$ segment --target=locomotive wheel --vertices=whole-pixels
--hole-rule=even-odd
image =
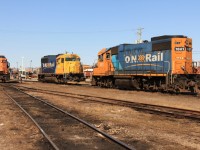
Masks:
[[[195,87],[191,86],[190,85],[189,89],[191,93],[195,93]]]
[[[95,78],[92,78],[92,85],[95,86],[97,85],[97,82]]]
[[[109,88],[113,88],[114,85],[113,84],[112,80],[108,80],[108,86]]]
[[[180,94],[180,89],[178,87],[176,90],[175,88],[175,93],[178,94]]]

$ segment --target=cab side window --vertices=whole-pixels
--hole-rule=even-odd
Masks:
[[[106,53],[106,59],[110,59],[110,53]]]
[[[99,55],[98,58],[99,61],[103,61],[103,55]]]
[[[60,64],[60,59],[61,58],[57,59],[57,64]]]
[[[61,58],[61,63],[64,63],[64,58]]]

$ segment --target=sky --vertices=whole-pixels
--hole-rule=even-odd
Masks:
[[[200,60],[200,0],[168,0],[164,1],[160,0],[0,0],[0,55],[5,55],[10,63],[12,67],[20,67],[23,60],[23,66],[28,67],[40,67],[41,56],[50,55],[54,55],[67,52],[78,54],[81,58],[81,63],[91,65],[97,60],[97,54],[103,47],[107,48],[126,43],[134,43],[137,38],[137,28],[144,28],[142,31],[142,39],[150,41],[151,37],[165,35],[185,35],[193,39],[193,60]]]

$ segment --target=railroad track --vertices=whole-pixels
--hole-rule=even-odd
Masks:
[[[132,108],[139,111],[161,115],[177,118],[185,118],[197,121],[199,122],[200,120],[200,111],[189,110],[185,109],[169,107],[150,104],[141,103],[137,102],[132,102],[124,100],[114,99],[102,97],[86,95],[82,94],[76,94],[67,92],[63,92],[48,90],[38,89],[34,88],[30,88],[22,86],[17,86],[23,90],[33,91],[41,93],[51,94],[59,96],[70,97],[80,99],[87,101],[101,103],[115,105],[117,105]]]
[[[24,92],[18,88],[13,87],[9,85],[3,84],[4,90],[7,96],[15,102],[37,126],[44,136],[49,142],[52,146],[52,148],[57,150],[60,149],[118,149],[136,149],[124,143],[101,131],[92,125],[83,120],[78,118],[67,112],[47,102],[33,96]]]
[[[198,92],[193,93],[186,91],[188,92],[184,91],[186,92],[180,92],[178,93],[170,91],[163,91],[161,92],[160,90],[160,93],[170,94],[183,95],[199,96],[200,92],[200,90],[196,91]],[[84,84],[81,82],[69,82],[65,85],[81,86],[95,88],[104,88],[106,87],[92,86],[89,82]],[[22,82],[38,82],[40,81],[34,80],[22,80]],[[138,91],[149,92],[156,92],[154,91],[140,89],[136,90]],[[11,81],[7,83],[15,83],[16,81],[13,82],[14,81]],[[56,84],[54,83],[48,83],[51,84]],[[121,89],[124,90],[128,90],[126,89]],[[17,81],[17,82],[21,82],[19,81]],[[44,82],[47,83],[49,82]]]

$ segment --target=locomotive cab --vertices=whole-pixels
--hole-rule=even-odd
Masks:
[[[60,82],[75,81],[79,81],[84,80],[84,77],[82,65],[80,61],[80,57],[76,54],[72,54],[66,53],[68,54],[63,54],[58,56],[56,59],[56,75],[59,83]]]
[[[112,72],[110,71],[113,71],[111,64],[111,55],[110,51],[111,52],[110,50],[106,50],[106,48],[103,48],[100,52],[99,50],[98,56],[98,60],[96,68],[94,68],[93,73],[93,75],[106,76],[111,74]]]
[[[56,73],[61,74],[67,74],[72,73],[74,74],[83,72],[82,71],[81,63],[80,61],[80,57],[78,55],[74,54],[65,54],[61,55],[56,58],[56,62],[57,66],[56,69]]]
[[[113,52],[117,50],[117,47],[115,47],[108,49],[104,48],[100,51],[98,53],[98,60],[97,65],[93,70],[93,72],[92,85],[96,85],[104,87],[113,87],[114,83],[114,79],[113,77],[114,73],[114,69],[112,61],[112,57],[114,53]]]

